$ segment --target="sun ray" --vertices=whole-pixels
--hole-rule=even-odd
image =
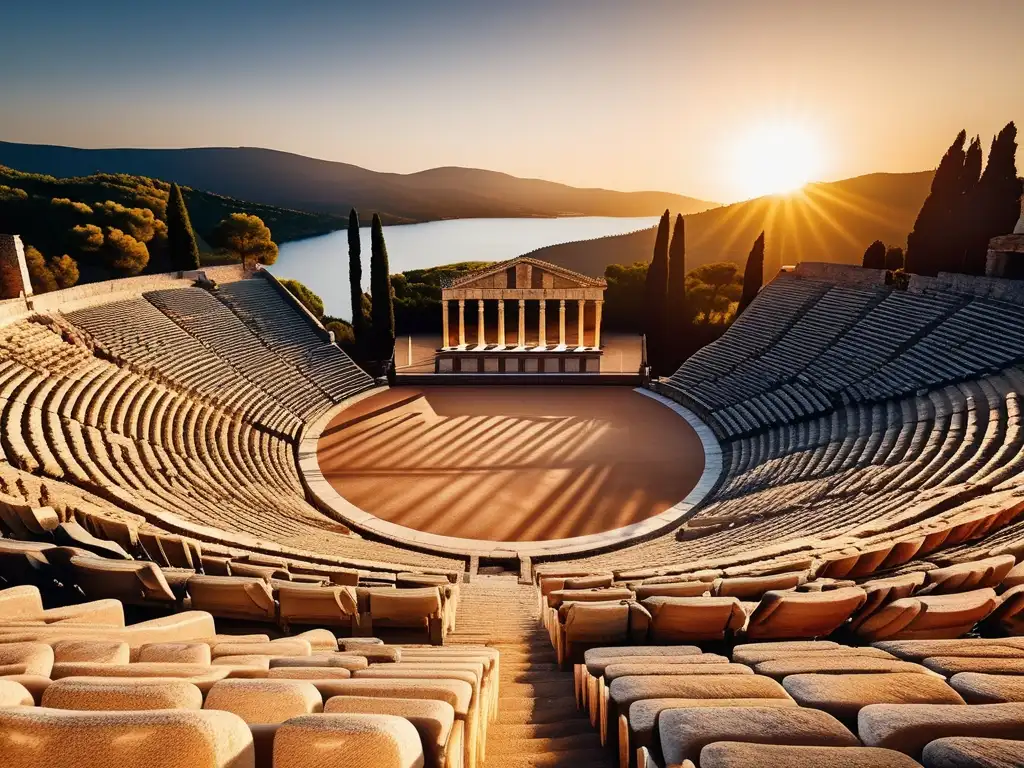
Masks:
[[[807,207],[816,214],[819,219],[829,226],[841,237],[848,243],[853,246],[857,246],[861,244],[853,235],[849,230],[838,221],[835,216],[828,212],[825,207],[815,200],[811,194],[806,194],[805,197]]]
[[[808,189],[813,189],[813,194],[825,199],[829,202],[877,223],[886,224],[891,224],[891,218],[878,211],[870,209],[859,201],[870,202],[864,198],[847,193],[840,194],[836,189],[828,190],[817,185]]]

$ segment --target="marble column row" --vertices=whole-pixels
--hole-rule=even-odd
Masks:
[[[465,321],[465,299],[458,299],[458,346],[466,346]],[[485,346],[484,299],[477,299],[478,318],[477,327],[477,346]],[[506,346],[505,311],[505,300],[498,300],[498,345]],[[519,305],[518,328],[518,346],[526,347],[525,300],[518,300]],[[540,299],[539,304],[539,339],[538,346],[546,346],[546,300]],[[559,346],[566,346],[566,300],[562,299],[559,302]],[[600,338],[603,300],[595,300],[594,347],[600,347]],[[450,337],[449,326],[449,310],[448,301],[442,301],[442,318],[444,346],[448,346]],[[578,300],[578,341],[583,342],[585,330],[584,319],[586,300]]]

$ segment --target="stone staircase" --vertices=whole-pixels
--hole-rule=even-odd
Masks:
[[[538,621],[536,592],[532,586],[518,584],[515,575],[475,576],[472,583],[462,585],[457,629],[445,643],[453,646],[460,643],[483,644],[499,649],[501,667],[499,717],[489,728],[484,768],[612,768],[617,764],[614,753],[600,746],[598,735],[591,727],[585,712],[577,710],[574,699],[572,668],[560,670],[546,633]]]

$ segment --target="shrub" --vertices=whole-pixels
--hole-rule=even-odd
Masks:
[[[299,281],[290,279],[283,279],[279,281],[319,320],[324,317],[324,307],[322,299]]]

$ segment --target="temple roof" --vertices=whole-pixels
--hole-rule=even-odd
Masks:
[[[482,278],[504,271],[517,264],[525,263],[574,283],[580,287],[595,287],[606,288],[607,284],[604,278],[594,278],[558,265],[527,256],[519,256],[514,258],[493,264],[477,271],[466,273],[454,278],[446,278],[442,280],[442,287],[451,288],[468,287]]]

